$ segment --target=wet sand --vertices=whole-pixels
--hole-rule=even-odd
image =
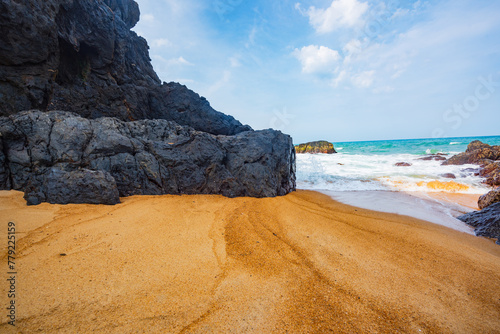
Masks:
[[[474,210],[473,206],[479,195],[461,194],[437,192],[413,192],[391,191],[320,191],[323,193],[344,204],[357,206],[365,209],[408,216],[448,227],[463,232],[474,234],[474,229],[456,218],[463,214]]]
[[[414,193],[415,196],[418,196],[437,199],[437,200],[453,204],[457,204],[469,208],[473,210],[479,210],[478,205],[478,200],[481,195],[479,194],[466,194],[460,193],[438,192],[427,192],[423,193]]]
[[[122,199],[122,203],[116,206],[43,204],[27,208],[20,192],[1,191],[0,200],[0,248],[2,252],[0,302],[1,310],[0,332],[83,333],[93,331],[100,333],[383,333],[500,333],[500,247],[489,240],[409,217],[360,209],[336,202],[328,196],[312,191],[298,191],[283,197],[262,199],[248,198],[231,199],[213,195],[177,196],[136,196]],[[6,273],[7,225],[8,221],[16,222],[17,234],[16,328],[6,325],[7,288]]]

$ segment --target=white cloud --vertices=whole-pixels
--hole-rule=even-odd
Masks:
[[[223,87],[230,81],[232,74],[230,71],[226,70],[224,70],[222,77],[223,78],[221,78],[210,86],[207,90],[206,95],[209,96],[213,94],[219,90]]]
[[[151,55],[151,57],[152,59],[165,64],[166,65],[170,66],[181,65],[193,66],[194,64],[188,61],[184,58],[181,56],[177,58],[166,59],[163,57],[159,55]]]
[[[332,84],[334,88],[338,87],[341,82],[347,77],[347,72],[344,70],[342,70],[334,80],[333,78]]]
[[[390,86],[383,86],[381,87],[377,87],[373,89],[373,93],[377,94],[390,93],[394,92],[394,87]]]
[[[359,53],[361,50],[362,45],[360,40],[356,39],[354,39],[350,41],[343,47],[343,51],[347,54],[352,54]]]
[[[352,28],[362,25],[364,22],[363,16],[368,9],[368,4],[360,2],[357,0],[333,0],[329,8],[323,9],[319,9],[312,6],[305,12],[300,9],[300,4],[296,4],[295,8],[304,14],[305,13],[309,18],[310,23],[318,33],[328,33],[343,27]]]
[[[155,21],[155,19],[154,15],[150,14],[142,14],[140,18],[141,21],[147,23],[151,23]]]
[[[153,54],[150,56],[152,60],[155,60],[161,62],[166,62],[164,63],[168,62],[167,59],[166,59],[160,55]]]
[[[410,12],[410,10],[408,9],[398,8],[394,13],[391,18],[392,19],[398,18],[399,17],[403,17],[409,14]]]
[[[152,46],[156,47],[171,46],[172,44],[169,40],[164,38],[159,38],[161,39],[154,39],[151,43]]]
[[[374,78],[375,70],[370,70],[372,71],[365,71],[355,75],[351,77],[351,81],[354,86],[361,88],[366,88],[371,86],[373,82]]]
[[[181,55],[181,57],[171,59],[167,62],[169,62],[169,65],[186,65],[190,66],[195,65],[184,59]]]
[[[239,57],[231,57],[229,58],[230,64],[230,66],[234,68],[242,66],[241,65],[241,64],[238,58]]]
[[[246,48],[250,48],[251,46],[255,45],[255,41],[256,37],[258,31],[256,26],[253,26],[248,36],[248,42],[244,44]]]
[[[357,39],[354,39],[350,41],[343,47],[344,57],[343,65],[347,65],[353,62],[353,59],[362,52],[363,45],[361,41]]]
[[[340,56],[338,52],[327,47],[323,46],[309,45],[310,46],[305,46],[300,49],[295,49],[292,54],[301,62],[302,66],[302,73],[331,73],[335,71],[338,62],[340,58]]]

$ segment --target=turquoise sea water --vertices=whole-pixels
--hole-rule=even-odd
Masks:
[[[306,189],[338,191],[375,190],[432,192],[439,191],[478,194],[485,193],[489,188],[483,183],[483,179],[477,175],[477,165],[445,166],[441,165],[442,161],[425,161],[419,159],[427,155],[438,153],[446,154],[447,158],[457,153],[464,152],[471,141],[478,140],[491,145],[500,145],[500,136],[472,137],[371,141],[347,142],[333,142],[338,154],[297,154],[297,182],[298,188]],[[405,162],[412,165],[405,167],[395,166],[399,162]]]
[[[437,153],[455,153],[464,152],[471,141],[479,140],[490,145],[500,145],[500,136],[489,136],[485,137],[467,137],[416,139],[394,140],[372,141],[342,142],[333,142],[334,146],[338,152],[346,154],[375,155],[410,154],[419,155],[423,155]]]
[[[468,144],[475,139],[491,145],[500,145],[500,136],[494,137],[475,137],[428,139],[347,142],[333,142],[335,149],[340,153],[334,154],[297,154],[297,188],[302,189],[310,189],[320,191],[344,203],[372,210],[403,214],[446,226],[467,233],[473,233],[471,228],[455,218],[459,215],[473,210],[449,201],[436,199],[431,192],[459,193],[476,195],[485,193],[492,188],[483,183],[484,179],[478,175],[478,165],[442,166],[442,161],[428,160],[420,160],[427,155],[437,153],[446,154],[446,158],[466,150]],[[411,166],[401,167],[395,165],[399,162],[407,162]]]

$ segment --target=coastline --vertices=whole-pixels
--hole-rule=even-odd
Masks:
[[[325,194],[342,203],[370,210],[408,216],[451,228],[459,231],[474,235],[474,229],[456,218],[457,216],[477,209],[477,200],[480,195],[474,194],[465,194],[438,192],[416,192],[369,190],[361,191],[329,191],[325,190],[320,192]]]
[[[17,330],[31,331],[40,330],[47,333],[91,331],[113,333],[125,333],[137,330],[183,333],[212,332],[351,332],[420,332],[463,333],[494,332],[500,328],[500,248],[491,241],[410,217],[367,210],[343,204],[315,191],[300,190],[285,196],[273,198],[228,198],[216,195],[194,195],[134,196],[121,199],[122,203],[114,206],[96,205],[50,205],[26,206],[20,191],[0,192],[1,238],[6,241],[7,221],[15,221],[18,227],[19,306]],[[1,305],[6,305],[6,284],[1,289]],[[0,329],[4,333],[11,329],[3,320]],[[5,254],[5,243],[0,246]]]

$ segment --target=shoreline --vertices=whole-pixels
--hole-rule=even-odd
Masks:
[[[19,232],[17,262],[19,270],[17,330],[51,333],[76,332],[129,333],[137,330],[180,333],[223,332],[346,332],[417,332],[466,333],[491,332],[500,329],[500,248],[491,241],[410,217],[367,210],[343,204],[315,191],[299,190],[288,195],[274,198],[228,198],[217,195],[187,195],[137,196],[122,198],[122,203],[114,206],[96,205],[50,205],[26,206],[20,192],[0,192],[1,238],[5,240],[7,221],[15,221]],[[6,284],[0,290],[0,305],[6,305]],[[9,333],[10,327],[2,319],[0,330]]]
[[[456,230],[474,235],[474,229],[456,218],[457,216],[477,209],[477,200],[480,195],[472,194],[459,194],[439,192],[440,193],[414,192],[373,190],[353,191],[334,191],[322,190],[321,193],[325,194],[342,203],[353,206],[375,211],[403,215],[424,220],[439,225],[451,228]]]

